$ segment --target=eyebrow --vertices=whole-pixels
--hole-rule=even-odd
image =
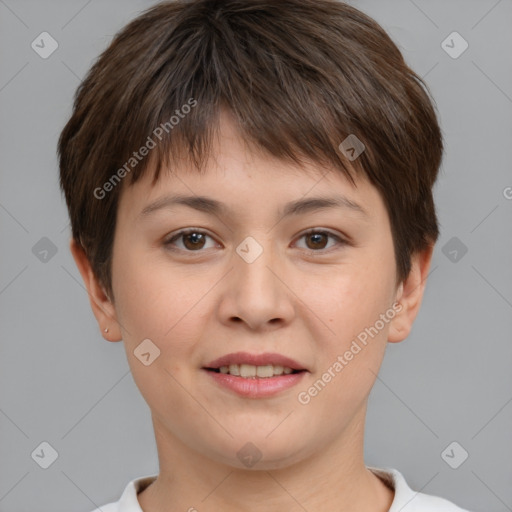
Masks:
[[[202,196],[174,195],[168,195],[160,198],[151,203],[144,208],[138,216],[144,218],[157,211],[166,208],[172,209],[173,206],[180,205],[186,206],[204,213],[228,217],[226,216],[233,214],[227,205],[210,197]],[[357,203],[343,195],[332,195],[334,196],[317,197],[301,199],[287,203],[284,207],[282,216],[286,217],[305,214],[326,209],[336,208],[340,208],[352,211],[367,219],[369,216],[365,209]]]

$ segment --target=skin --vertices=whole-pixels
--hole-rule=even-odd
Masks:
[[[223,113],[212,159],[204,176],[183,165],[173,174],[163,173],[153,188],[149,172],[142,180],[122,191],[114,240],[112,284],[115,301],[111,301],[95,277],[85,254],[72,240],[70,248],[88,290],[92,308],[103,336],[110,342],[123,341],[134,380],[151,410],[161,470],[156,481],[137,496],[143,512],[197,511],[318,511],[322,510],[387,512],[395,494],[363,464],[364,427],[368,396],[375,381],[388,342],[400,342],[408,336],[421,304],[433,248],[414,255],[408,279],[396,286],[395,259],[389,219],[382,199],[374,186],[359,176],[355,187],[338,171],[306,162],[307,174],[301,167],[275,159],[244,145],[230,116]],[[271,398],[245,398],[218,386],[202,367],[217,357],[236,351],[281,353],[301,363],[308,371],[298,385]],[[296,399],[299,392],[308,389],[347,350],[356,336],[399,301],[403,309],[305,406]],[[157,211],[143,219],[137,217],[147,204],[169,193],[209,196],[226,204],[233,212],[225,218],[180,206]],[[348,209],[332,208],[286,218],[279,215],[285,203],[302,198],[336,193],[345,195],[366,209],[367,219]],[[250,264],[234,251],[247,236],[253,237],[264,251]],[[160,349],[160,356],[146,367],[133,352],[147,337]],[[247,468],[236,454],[250,440],[263,456],[252,468]],[[165,244],[178,230],[191,227],[206,231],[209,236],[195,243],[187,236],[175,239],[173,252]],[[328,231],[349,242],[341,245],[335,238],[302,236],[309,228]]]

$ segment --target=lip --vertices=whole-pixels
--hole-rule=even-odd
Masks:
[[[228,389],[245,398],[265,398],[270,397],[291,388],[299,383],[307,372],[307,371],[265,378],[244,378],[228,374],[217,373],[203,368],[202,371],[209,375],[219,386]]]
[[[293,370],[302,370],[309,371],[305,367],[298,362],[286,356],[276,353],[253,354],[246,352],[237,352],[235,353],[227,354],[210,362],[202,367],[205,369],[212,368],[217,369],[223,366],[228,366],[231,364],[245,364],[257,366],[274,365],[278,365],[291,368]],[[269,378],[270,380],[274,378]]]

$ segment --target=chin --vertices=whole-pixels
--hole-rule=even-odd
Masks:
[[[224,453],[216,453],[215,458],[220,462],[229,466],[240,469],[255,470],[267,470],[284,469],[304,459],[308,450],[302,444],[305,439],[295,439],[290,436],[286,436],[287,432],[283,430],[283,436],[279,436],[272,432],[271,437],[275,435],[273,439],[265,438],[265,434],[252,435],[242,436],[238,435],[236,440],[230,439]],[[311,454],[315,448],[311,448]],[[230,455],[226,458],[226,453]]]

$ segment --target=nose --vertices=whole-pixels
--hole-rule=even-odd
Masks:
[[[258,330],[281,327],[291,321],[295,313],[294,300],[296,300],[294,293],[294,285],[291,278],[291,273],[286,271],[287,267],[281,256],[272,251],[270,243],[264,245],[261,241],[249,238],[247,242],[239,245],[232,259],[233,268],[223,281],[222,298],[219,309],[219,313],[223,322],[230,323],[237,322],[246,324],[250,329]]]

